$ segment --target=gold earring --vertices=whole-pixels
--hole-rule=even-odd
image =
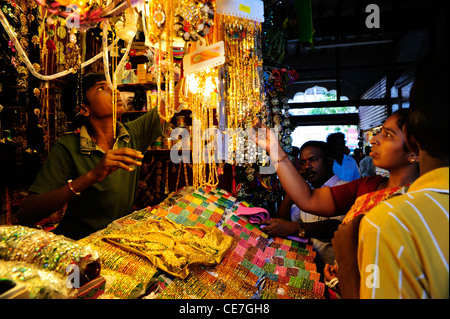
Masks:
[[[416,154],[412,154],[409,160],[410,163],[416,163],[417,161],[416,157],[417,155]]]

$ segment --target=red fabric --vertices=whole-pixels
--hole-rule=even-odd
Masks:
[[[365,177],[360,178],[348,183],[332,187],[331,191],[336,207],[336,215],[345,215],[351,208],[359,196],[375,191],[385,182],[387,182],[388,178],[378,175],[373,176]]]
[[[395,193],[400,190],[404,186],[395,187],[379,190],[365,194],[357,198],[354,204],[345,217],[342,223],[343,225],[350,221],[357,216],[361,214],[365,214],[382,201],[386,200],[391,197]]]

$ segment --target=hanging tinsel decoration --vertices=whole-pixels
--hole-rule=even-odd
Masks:
[[[262,123],[266,126],[275,130],[283,150],[288,154],[292,152],[292,135],[293,128],[290,122],[290,117],[287,93],[287,89],[297,77],[295,70],[289,71],[282,69],[273,69],[272,71],[266,70],[264,74],[265,92],[265,102],[261,110],[260,116]],[[280,202],[284,193],[276,174],[265,175],[259,174],[258,165],[255,164],[251,167],[236,167],[236,175],[235,179],[237,187],[236,188],[238,200],[247,202],[258,207],[264,207],[270,212],[275,212],[275,203]]]
[[[204,37],[209,34],[213,25],[214,15],[214,6],[212,2],[206,1],[184,0],[175,8],[175,20],[174,29],[176,32],[178,37],[182,38],[185,42],[199,40],[199,38]]]
[[[262,120],[263,124],[274,129],[279,139],[279,141],[284,151],[289,154],[292,150],[292,138],[291,136],[293,128],[290,122],[289,103],[288,105],[287,89],[298,76],[295,70],[289,71],[285,69],[273,69],[271,72],[266,70],[265,74],[266,102],[264,108]]]
[[[33,40],[38,32],[39,19],[36,18],[39,14],[35,0],[13,0],[1,3],[1,24],[5,29],[6,35],[15,34],[16,42],[10,38],[8,44],[10,51],[4,56],[10,58],[9,62],[14,68],[15,79],[16,83],[7,83],[15,86],[16,94],[13,103],[18,108],[16,113],[21,115],[17,117],[12,126],[12,137],[13,141],[16,145],[16,153],[21,155],[23,150],[29,149],[40,152],[42,151],[42,145],[41,136],[35,132],[38,131],[36,117],[34,111],[39,105],[33,91],[39,84],[37,79],[29,75],[29,71],[26,65],[24,57],[26,55],[29,63],[35,67],[42,69],[39,58],[39,47],[34,44]]]
[[[264,99],[264,91],[261,42],[261,23],[256,21],[237,17],[232,15],[218,14],[216,19],[218,23],[220,39],[225,42],[225,53],[227,61],[224,70],[228,136],[228,155],[227,162],[234,165],[251,165],[262,159],[258,154],[256,145],[249,136],[248,132],[253,126],[253,121],[260,112]]]
[[[65,68],[69,70],[70,69],[72,69],[72,73],[76,73],[78,68],[81,66],[81,58],[80,49],[78,43],[77,36],[74,29],[72,31],[69,36],[69,43],[67,43],[66,47],[65,64]]]

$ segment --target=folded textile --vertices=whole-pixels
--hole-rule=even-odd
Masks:
[[[215,227],[186,227],[176,223],[164,217],[158,220],[151,219],[137,223],[103,236],[102,240],[143,257],[147,258],[154,266],[176,277],[184,279],[188,276],[190,264],[200,264],[208,266],[216,265],[221,262],[225,254],[232,244],[233,238],[226,235]],[[200,232],[203,236],[199,237],[196,232]]]
[[[271,219],[271,218],[267,210],[261,207],[253,207],[239,206],[235,213],[236,213],[237,216],[243,216],[247,217],[249,223],[254,224],[260,224],[262,221]],[[301,238],[297,236],[288,236],[287,239],[300,242],[307,243],[308,239]],[[265,226],[267,225],[260,225],[262,230]]]
[[[262,221],[269,219],[270,219],[270,216],[267,210],[263,208],[259,207],[251,207],[239,206],[237,210],[236,211],[236,215],[239,216],[245,216],[248,218],[248,222],[252,224],[258,224]]]

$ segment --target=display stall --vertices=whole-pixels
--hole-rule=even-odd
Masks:
[[[190,186],[173,193],[161,204],[140,210],[113,222],[106,228],[76,242],[44,231],[15,226],[2,226],[0,255],[2,259],[2,277],[8,273],[8,279],[19,285],[25,284],[29,298],[79,298],[130,299],[143,298],[174,299],[325,299],[325,285],[321,281],[314,259],[316,254],[307,240],[300,241],[278,238],[269,238],[250,215],[238,215],[241,208],[249,208],[249,203],[237,201],[230,193],[218,188],[202,188],[195,190]],[[34,291],[42,287],[39,294]],[[71,285],[66,284],[70,278]]]
[[[128,111],[122,118],[117,119],[117,95],[113,94],[113,132],[116,139],[116,121],[130,121],[157,107],[159,118],[165,121],[162,134],[145,153],[133,213],[112,222],[105,228],[77,241],[51,233],[47,222],[58,223],[58,218],[49,218],[31,228],[15,224],[9,208],[5,225],[0,227],[0,298],[115,299],[271,299],[326,298],[326,291],[315,263],[315,252],[307,239],[269,238],[260,228],[259,221],[271,216],[265,208],[275,208],[283,193],[274,171],[260,175],[260,168],[269,168],[270,160],[266,152],[258,148],[248,132],[257,118],[275,130],[283,147],[289,154],[292,144],[286,88],[297,76],[285,70],[264,70],[262,46],[264,10],[262,1],[200,0],[175,0],[133,1],[111,0],[63,1],[21,0],[0,10],[0,20],[14,50],[16,67],[21,70],[20,82],[27,95],[27,107],[37,100],[34,113],[45,138],[41,153],[29,145],[29,153],[44,158],[55,141],[71,130],[61,113],[60,79],[71,74],[77,75],[78,83],[74,90],[80,91],[82,74],[90,70],[104,73],[113,92],[121,91]],[[173,159],[173,150],[183,154],[178,162]],[[182,81],[180,93],[174,94],[178,81]],[[60,218],[65,214],[63,209],[56,214]],[[17,8],[27,8],[22,15]],[[33,34],[27,37],[28,26]],[[251,192],[258,188],[256,198]]]
[[[178,0],[0,0],[0,300],[29,299],[71,300],[63,315],[73,310],[73,299],[107,300],[134,300],[166,315],[177,307],[156,307],[167,300],[204,299],[207,305],[216,305],[211,300],[254,300],[264,313],[268,300],[293,299],[298,314],[306,316],[304,304],[298,307],[298,299],[441,297],[441,286],[448,278],[448,257],[441,253],[449,246],[439,235],[446,223],[426,224],[426,217],[416,222],[406,213],[410,208],[399,203],[406,198],[411,207],[423,190],[436,207],[429,212],[448,211],[448,180],[434,179],[432,188],[423,189],[432,168],[440,169],[448,164],[436,145],[425,148],[419,136],[433,119],[419,115],[422,95],[446,92],[437,85],[445,83],[434,73],[435,81],[421,80],[421,64],[446,47],[447,7],[428,1],[398,1],[367,5],[366,1]],[[343,154],[331,154],[332,142],[309,134],[311,144],[300,147],[296,127],[323,125],[332,134],[334,124],[359,125],[359,147],[375,144],[367,160],[376,176],[362,177],[342,186],[332,164],[340,164]],[[325,86],[321,100],[309,101],[307,88]],[[435,248],[436,258],[422,258],[427,247]],[[61,313],[54,306],[42,308],[49,313]],[[447,271],[436,271],[441,258]],[[17,314],[23,309],[5,301]],[[180,315],[189,312],[187,307],[175,309]],[[342,109],[356,106],[357,115]],[[441,105],[429,100],[428,110]],[[443,298],[448,298],[448,287],[443,287]],[[415,235],[395,238],[394,233]],[[312,220],[301,215],[318,215]],[[403,138],[411,143],[400,145]]]

